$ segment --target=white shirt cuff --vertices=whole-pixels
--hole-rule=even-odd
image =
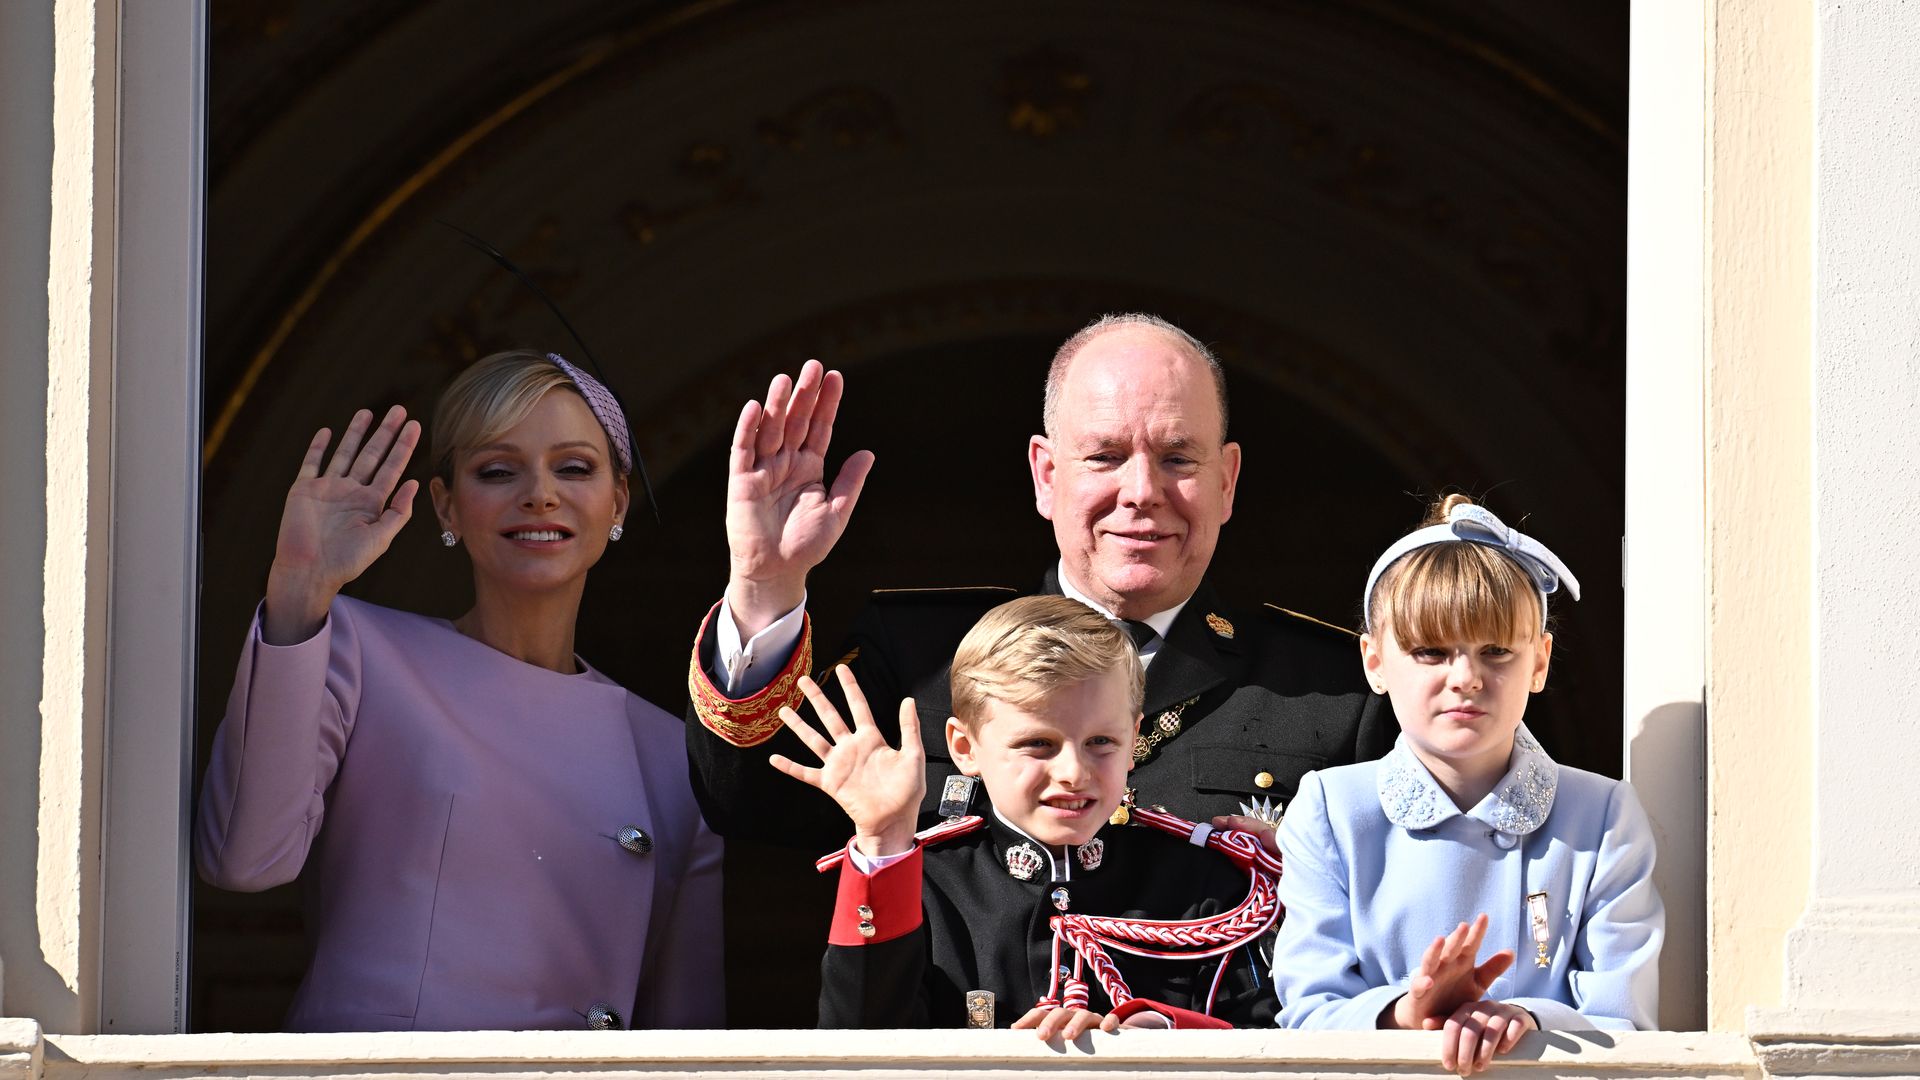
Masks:
[[[851,840],[847,848],[849,860],[856,871],[869,876],[903,860],[912,854],[913,849],[898,853],[871,857],[864,855]]]
[[[722,692],[735,699],[748,697],[766,687],[791,658],[803,631],[806,600],[804,593],[801,603],[748,640],[743,644],[729,604],[724,598],[715,619],[717,670],[710,672],[721,685]]]

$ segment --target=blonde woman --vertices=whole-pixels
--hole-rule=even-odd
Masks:
[[[288,495],[265,599],[245,645],[201,797],[195,848],[200,875],[218,887],[251,892],[306,876],[312,961],[286,1023],[291,1030],[721,1027],[720,842],[709,832],[691,795],[679,719],[623,689],[574,655],[575,623],[588,572],[623,529],[634,457],[626,420],[604,385],[558,356],[516,351],[487,357],[456,378],[436,407],[430,494],[445,545],[463,549],[473,565],[475,606],[453,621],[404,613],[339,595],[408,523],[419,482],[400,479],[421,431],[397,406],[378,423],[360,411],[328,458],[330,431],[317,431]]]

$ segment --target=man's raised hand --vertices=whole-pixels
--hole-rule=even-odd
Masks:
[[[772,379],[765,402],[749,401],[739,415],[729,454],[726,523],[731,560],[727,602],[744,640],[802,602],[807,574],[825,558],[843,533],[874,460],[870,451],[858,451],[847,459],[829,488],[825,483],[824,464],[843,390],[843,376],[809,359],[796,380],[783,373]]]
[[[854,824],[856,846],[866,856],[899,854],[911,849],[918,808],[925,792],[925,767],[917,714],[912,698],[902,699],[899,710],[901,748],[890,747],[872,717],[870,707],[850,670],[842,664],[836,670],[853,722],[850,728],[814,681],[802,676],[798,685],[821,720],[824,736],[789,707],[780,709],[781,720],[822,761],[818,767],[805,766],[777,753],[769,758],[773,767],[826,793],[836,801]]]

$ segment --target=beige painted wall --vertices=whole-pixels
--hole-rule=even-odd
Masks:
[[[1807,902],[1812,794],[1812,543],[1811,318],[1814,5],[1806,0],[1717,0],[1708,34],[1706,484],[1708,543],[1708,1025],[1715,1030],[1741,1030],[1744,1007],[1778,1002],[1782,983],[1782,942]]]

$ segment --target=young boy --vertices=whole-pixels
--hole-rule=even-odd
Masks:
[[[852,820],[855,834],[842,862],[838,902],[823,968],[820,1025],[828,1028],[1011,1027],[1072,1039],[1094,1027],[1218,1027],[1271,1022],[1276,1000],[1252,968],[1250,946],[1204,961],[1111,955],[1133,997],[1116,1010],[1098,978],[1079,964],[1070,942],[1059,941],[1050,919],[1066,911],[1134,919],[1200,919],[1230,910],[1249,896],[1249,877],[1225,857],[1158,830],[1109,824],[1125,793],[1141,711],[1143,668],[1125,633],[1088,607],[1056,595],[1013,600],[987,613],[962,641],[950,670],[954,711],[945,734],[956,767],[983,782],[989,804],[981,818],[953,818],[933,836],[917,841],[914,822],[927,780],[912,699],[900,703],[901,748],[889,745],[847,668],[837,669],[852,714],[850,727],[810,679],[800,683],[826,734],[784,709],[782,719],[822,761],[814,768],[775,755],[774,767],[831,795]],[[1228,965],[1210,1015],[1205,1015],[1216,969]]]

